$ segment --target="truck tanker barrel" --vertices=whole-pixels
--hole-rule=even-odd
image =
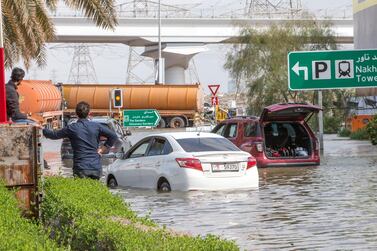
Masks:
[[[107,85],[103,84],[99,85],[84,84],[80,85],[72,85],[64,84],[63,87],[64,98],[67,103],[69,109],[75,109],[76,104],[81,101],[85,101],[89,103],[92,109],[109,109],[109,94],[112,89],[122,89],[124,105],[124,109],[149,109],[151,108],[161,110],[199,110],[201,106],[199,96],[200,89],[198,85]]]
[[[201,111],[202,107],[202,94],[200,85],[121,85],[95,84],[83,84],[79,85],[67,84],[63,84],[63,94],[64,98],[67,103],[67,111],[73,112],[77,103],[81,101],[85,101],[89,103],[94,114],[98,114],[102,111],[106,115],[109,111],[109,100],[111,89],[122,89],[123,99],[123,109],[157,109],[163,119],[161,121],[160,126],[180,127],[188,125],[196,113]]]
[[[51,81],[37,80],[23,80],[18,88],[18,92],[20,96],[20,110],[24,112],[31,113],[40,113],[59,110],[61,109],[61,100],[62,102],[61,92],[53,85]]]
[[[49,124],[53,122],[55,123],[52,126],[56,127],[56,123],[58,123],[63,113],[61,108],[62,98],[61,93],[57,87],[52,84],[52,81],[42,80],[23,80],[18,87],[19,98],[20,102],[20,110],[25,113],[30,114],[34,119],[38,120],[42,123]]]

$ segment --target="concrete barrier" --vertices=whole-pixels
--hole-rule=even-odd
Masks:
[[[10,189],[16,189],[16,196],[25,215],[29,216],[38,217],[39,201],[40,194],[39,183],[40,178],[43,167],[43,158],[42,157],[39,131],[36,127],[28,125],[0,125],[0,179],[4,180],[6,185]]]

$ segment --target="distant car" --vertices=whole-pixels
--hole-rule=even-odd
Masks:
[[[94,117],[90,119],[94,122],[99,123],[107,127],[116,133],[118,138],[113,147],[110,148],[108,152],[102,155],[103,158],[115,158],[117,153],[122,152],[127,152],[131,148],[131,144],[127,137],[131,133],[127,131],[124,131],[117,120],[111,118],[103,117]],[[61,147],[61,155],[62,159],[73,159],[73,152],[71,144],[69,138],[64,138]],[[100,138],[100,145],[104,144],[107,138]],[[69,120],[68,124],[76,123],[77,118]]]
[[[287,104],[277,104],[266,107],[263,111],[260,117],[236,117],[220,122],[212,131],[212,132],[223,136],[230,140],[241,149],[252,154],[256,158],[258,167],[295,166],[320,165],[319,143],[315,135],[307,123],[308,119],[315,113],[319,111],[321,107],[305,104],[289,103]]]
[[[210,133],[184,132],[179,133],[166,133],[151,135],[142,139],[136,144],[121,158],[116,160],[108,169],[106,180],[108,186],[114,188],[118,186],[127,187],[154,189],[161,191],[179,190],[181,191],[194,190],[212,190],[258,188],[259,183],[258,172],[255,158],[248,153],[242,151],[228,140],[221,136]]]

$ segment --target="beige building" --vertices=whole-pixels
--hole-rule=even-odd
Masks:
[[[355,49],[377,49],[377,0],[353,0],[354,20],[354,45]],[[377,88],[357,88],[357,96],[377,96]]]

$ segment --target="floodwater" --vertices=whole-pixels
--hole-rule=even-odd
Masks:
[[[253,250],[377,250],[377,148],[366,141],[353,141],[332,136],[325,136],[325,151],[320,167],[308,167],[259,169],[260,179],[260,188],[255,190],[206,192],[200,191],[161,193],[149,190],[128,189],[124,190],[118,189],[113,191],[122,195],[132,208],[141,215],[147,215],[160,224],[176,230],[197,235],[215,234],[227,239],[234,240],[242,249]]]

